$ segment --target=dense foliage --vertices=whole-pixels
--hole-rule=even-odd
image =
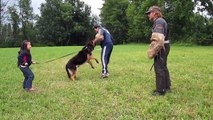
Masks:
[[[193,10],[198,7],[199,0],[194,1],[184,0],[154,0],[156,1],[150,0],[121,0],[124,2],[119,3],[120,5],[125,3],[129,5],[125,8],[126,14],[123,15],[121,14],[123,20],[128,20],[123,22],[120,20],[115,17],[116,14],[114,9],[120,10],[125,7],[115,7],[117,3],[112,3],[112,0],[105,0],[101,13],[101,16],[103,24],[110,28],[114,37],[118,38],[119,44],[124,39],[130,42],[149,42],[149,37],[151,33],[152,22],[148,21],[147,17],[145,13],[149,7],[153,5],[157,5],[161,7],[164,14],[164,16],[167,21],[169,25],[170,34],[170,38],[172,42],[191,43],[207,45],[213,45],[213,38],[212,21],[213,23],[211,8],[208,7],[213,3],[206,1],[201,1],[202,3],[199,7],[204,9],[198,9],[200,13],[205,10],[209,11],[209,16],[203,16]],[[123,29],[124,34],[118,34],[118,28],[123,28],[123,26],[127,27],[127,30]],[[201,6],[205,3],[207,3],[210,5]],[[119,24],[113,24],[117,21],[119,21]],[[128,35],[124,37],[124,35]],[[110,19],[114,18],[116,19]]]
[[[157,5],[161,7],[165,18],[169,25],[171,43],[188,43],[204,45],[213,45],[213,23],[212,2],[205,0],[154,0],[156,1],[150,0],[105,0],[102,9],[101,7],[100,22],[99,18],[91,13],[91,7],[80,0],[48,0],[40,6],[40,15],[35,15],[31,4],[31,0],[18,0],[13,4],[7,4],[9,0],[0,0],[0,47],[13,47],[18,46],[23,39],[30,39],[35,46],[52,46],[81,45],[87,41],[93,39],[95,33],[92,27],[94,23],[100,23],[105,27],[109,29],[113,36],[115,44],[123,44],[132,42],[141,43],[141,42],[145,43],[149,42],[152,24],[147,18],[145,12],[151,5]]]
[[[89,6],[78,0],[67,0],[63,3],[62,0],[46,0],[47,4],[42,4],[41,9],[41,17],[39,17],[39,19],[37,23],[38,31],[39,31],[40,39],[45,40],[44,44],[61,45],[66,45],[81,44],[85,42],[88,38],[91,33],[92,27],[90,13],[91,15],[91,9]]]

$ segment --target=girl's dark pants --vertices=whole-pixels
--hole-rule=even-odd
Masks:
[[[154,66],[156,78],[156,90],[159,92],[166,92],[167,89],[171,89],[170,88],[171,85],[169,72],[167,66],[167,57],[169,53],[170,49],[170,45],[168,44],[164,44],[165,48],[165,51],[163,48],[154,59]]]
[[[20,70],[22,71],[25,78],[23,82],[23,87],[24,89],[28,89],[32,88],[32,82],[34,78],[34,75],[30,68],[28,66],[24,67],[19,66]]]

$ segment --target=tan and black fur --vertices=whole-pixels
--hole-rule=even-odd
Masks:
[[[94,69],[94,67],[91,61],[93,59],[98,63],[99,63],[97,59],[93,56],[92,55],[92,51],[94,50],[95,44],[94,46],[92,41],[89,41],[82,49],[82,50],[78,52],[78,54],[74,56],[74,57],[70,59],[66,65],[66,69],[68,76],[71,80],[76,80],[77,74],[77,68],[81,65],[87,62],[88,63],[90,64],[93,69]]]

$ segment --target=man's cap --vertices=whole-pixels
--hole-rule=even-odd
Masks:
[[[93,28],[96,28],[101,27],[99,24],[94,24]]]
[[[146,13],[147,14],[151,13],[149,12],[157,11],[161,12],[161,11],[160,7],[156,6],[151,6]]]

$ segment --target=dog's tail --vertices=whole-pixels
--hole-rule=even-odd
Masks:
[[[69,79],[71,76],[70,75],[70,71],[67,65],[66,66],[66,71]]]

